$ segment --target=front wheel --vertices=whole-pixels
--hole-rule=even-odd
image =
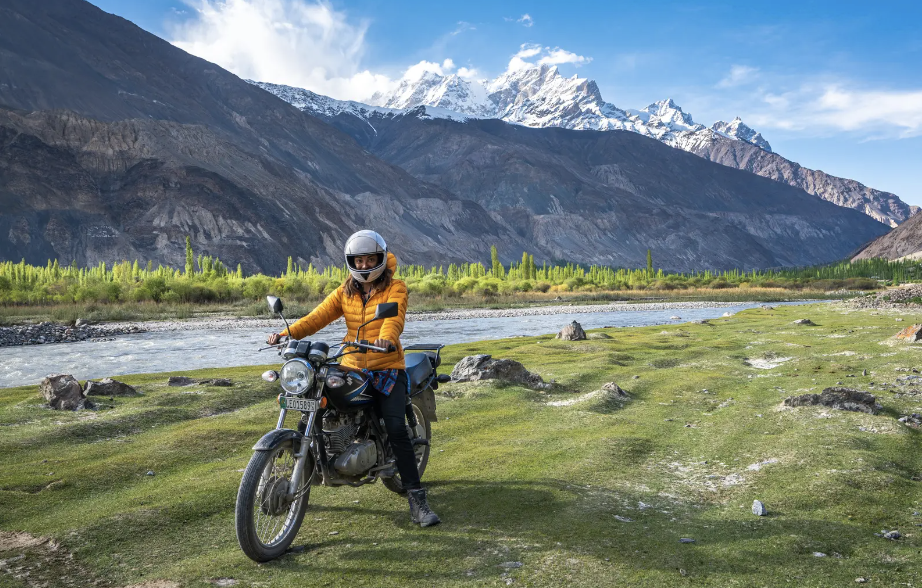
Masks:
[[[410,431],[410,436],[411,440],[415,438],[423,438],[429,442],[431,439],[431,425],[417,405],[414,402],[412,406],[417,421],[417,425],[414,430],[407,426]],[[421,479],[424,475],[430,452],[430,444],[419,444],[414,447],[417,467]],[[382,479],[384,486],[390,490],[399,494],[405,494],[406,490],[403,485],[398,473],[395,476]]]
[[[300,528],[309,499],[310,483],[314,469],[313,457],[309,451],[305,455],[306,462],[300,487],[290,500],[288,492],[296,460],[292,443],[287,443],[270,450],[256,452],[245,469],[238,493],[235,511],[236,534],[241,548],[248,557],[257,562],[269,561],[283,554],[294,540]]]

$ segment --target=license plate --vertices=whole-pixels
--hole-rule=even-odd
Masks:
[[[293,398],[285,397],[281,397],[280,402],[281,408],[306,412],[314,412],[319,410],[319,401],[312,399]]]

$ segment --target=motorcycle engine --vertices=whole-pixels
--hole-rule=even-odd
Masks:
[[[361,476],[375,465],[377,456],[377,449],[374,441],[366,441],[352,444],[348,449],[337,456],[334,462],[334,468],[341,474],[348,476]]]
[[[328,455],[335,455],[342,452],[351,445],[358,431],[354,416],[350,415],[328,414],[323,418],[323,428],[324,436],[327,442],[327,449]]]

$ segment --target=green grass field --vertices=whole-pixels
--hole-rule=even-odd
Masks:
[[[173,588],[224,586],[846,586],[864,577],[872,587],[922,584],[922,442],[919,431],[898,422],[899,415],[922,411],[922,388],[896,368],[919,368],[922,346],[881,344],[918,317],[895,312],[845,311],[821,305],[752,310],[708,323],[593,331],[588,341],[562,342],[545,335],[447,347],[444,368],[473,352],[514,359],[559,385],[552,394],[485,383],[442,386],[430,463],[424,479],[443,525],[426,530],[410,526],[405,500],[379,485],[334,489],[315,487],[295,552],[258,566],[241,554],[232,529],[236,488],[255,441],[276,422],[275,386],[260,381],[258,367],[199,371],[189,375],[232,377],[235,387],[167,388],[167,374],[123,377],[145,393],[142,397],[100,401],[100,410],[68,413],[45,409],[36,386],[0,390],[0,530],[0,583],[1,587],[74,586]],[[816,408],[780,409],[782,399],[839,383],[877,393],[884,409],[878,416]],[[633,397],[622,403],[585,396],[614,380]],[[757,518],[750,510],[754,498],[764,502],[770,515]],[[895,528],[904,536],[896,542],[874,535]],[[791,325],[800,317],[810,317],[818,326]],[[763,360],[774,368],[751,368],[747,360]]]

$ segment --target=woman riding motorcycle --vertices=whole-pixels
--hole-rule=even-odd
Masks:
[[[399,338],[403,330],[407,305],[407,290],[404,281],[392,279],[396,268],[396,257],[388,251],[385,240],[375,231],[363,230],[355,233],[347,240],[344,250],[345,257],[350,276],[314,310],[281,333],[272,333],[266,341],[274,346],[284,335],[299,339],[310,336],[340,317],[345,316],[347,331],[346,339],[373,340],[375,346],[394,350],[387,353],[349,355],[343,358],[342,366],[369,371],[375,389],[377,409],[384,422],[403,487],[408,491],[411,521],[425,527],[437,524],[441,521],[428,505],[426,491],[421,485],[412,443],[407,430],[405,411],[409,380],[405,368],[404,353]],[[358,327],[373,316],[377,303],[397,302],[398,316],[367,324],[360,333],[355,333]]]

